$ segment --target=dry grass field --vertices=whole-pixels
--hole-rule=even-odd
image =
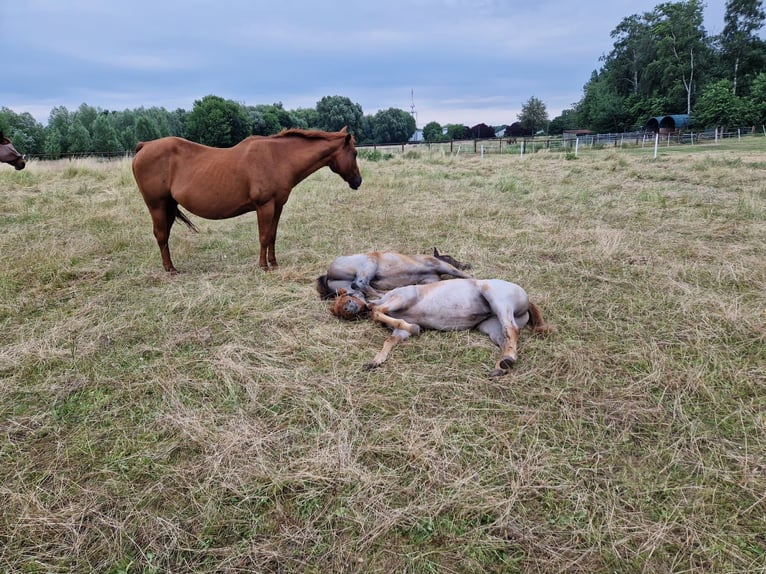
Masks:
[[[766,571],[766,138],[665,151],[654,161],[649,151],[593,150],[574,160],[558,153],[480,156],[419,152],[359,160],[366,181],[356,193],[326,169],[296,187],[284,211],[276,248],[281,268],[266,275],[259,267],[255,214],[222,222],[193,217],[200,234],[175,226],[170,243],[179,276],[163,272],[148,213],[133,181],[129,161],[31,162],[25,171],[0,168],[0,571],[32,573],[341,572],[554,572],[741,573]],[[317,297],[313,283],[336,255],[382,249],[424,254],[434,247],[473,264],[474,275],[521,283],[558,331],[544,338],[522,332],[518,362],[507,377],[488,378],[498,351],[479,332],[427,332],[396,347],[387,363],[371,373],[361,368],[381,346],[387,331],[368,322],[340,323]]]

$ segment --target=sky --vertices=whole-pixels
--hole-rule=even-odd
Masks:
[[[282,103],[285,109],[313,108],[323,96],[343,96],[360,105],[366,116],[390,108],[415,111],[418,128],[433,121],[443,124],[509,124],[515,122],[523,104],[533,96],[543,102],[551,120],[581,99],[583,87],[614,45],[610,33],[625,17],[653,10],[660,0],[131,0],[0,0],[0,105],[21,113],[27,112],[46,125],[52,107],[63,106],[72,111],[84,103],[107,111],[156,107],[192,110],[195,102],[210,94],[249,105]],[[722,32],[725,0],[708,0],[704,13],[706,29],[710,35]]]

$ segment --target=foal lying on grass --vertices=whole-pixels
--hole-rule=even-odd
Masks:
[[[519,285],[497,279],[480,280],[461,278],[422,285],[410,285],[393,289],[378,299],[367,302],[358,297],[340,292],[331,312],[340,318],[353,319],[368,313],[373,321],[381,323],[392,329],[392,333],[385,341],[382,348],[364,368],[373,369],[385,362],[394,346],[412,335],[418,335],[423,328],[447,331],[476,329],[485,334],[501,349],[501,354],[489,376],[498,376],[506,374],[517,359],[517,350],[519,331],[528,324],[535,333],[548,333],[551,329],[545,321],[539,308],[528,300],[527,293]]]
[[[407,255],[388,251],[363,253],[337,257],[330,265],[326,274],[319,277],[315,283],[321,299],[331,299],[336,297],[342,288],[348,294],[366,299],[370,297],[379,297],[386,291],[406,285],[424,284],[437,282],[444,276],[467,278],[472,277],[461,270],[470,268],[470,265],[464,264],[445,254],[440,254],[435,247],[432,255]]]

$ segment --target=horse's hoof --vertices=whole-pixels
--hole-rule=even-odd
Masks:
[[[508,370],[514,365],[516,361],[515,357],[508,356],[502,358],[498,364],[501,369]]]
[[[492,377],[497,377],[505,375],[509,372],[508,371],[507,369],[496,368],[491,372],[489,376]]]
[[[363,368],[366,371],[371,371],[377,368],[379,365],[375,363],[371,362],[364,365]]]

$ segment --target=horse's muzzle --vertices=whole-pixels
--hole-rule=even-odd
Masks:
[[[348,183],[351,188],[351,189],[356,190],[360,187],[362,183],[362,179],[361,175],[357,175],[348,181]]]
[[[22,159],[15,164],[14,167],[17,170],[22,170],[24,169],[26,164],[24,160]]]

